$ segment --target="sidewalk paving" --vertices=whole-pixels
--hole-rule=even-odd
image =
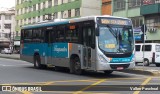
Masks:
[[[136,66],[135,69],[129,69],[121,71],[119,72],[122,72],[134,74],[145,75],[156,76],[160,76],[160,70],[155,69],[157,70],[155,70],[147,68],[145,68],[143,69]],[[0,54],[0,58],[4,58],[13,59],[20,60],[20,54],[10,54],[12,55],[8,54]]]

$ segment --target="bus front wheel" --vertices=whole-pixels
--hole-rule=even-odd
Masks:
[[[78,75],[82,74],[82,72],[80,60],[78,57],[76,57],[72,60],[70,61],[72,61],[71,64],[72,66],[73,64],[72,69],[73,73],[77,74]]]

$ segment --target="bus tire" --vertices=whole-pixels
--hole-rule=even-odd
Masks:
[[[34,58],[34,68],[39,69],[43,68],[42,67],[40,60],[40,58],[37,54]]]
[[[73,64],[70,64],[74,66],[72,66],[73,70],[72,69],[73,73],[78,75],[82,74],[81,64],[80,61],[79,57],[75,57],[72,61],[71,63]]]
[[[107,75],[109,75],[114,71],[107,70],[103,72]]]
[[[157,64],[156,62],[156,67],[160,67],[160,64]]]
[[[148,59],[144,59],[144,64],[145,66],[149,66],[150,64]]]

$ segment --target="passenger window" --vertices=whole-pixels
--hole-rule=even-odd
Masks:
[[[142,47],[142,51],[147,51],[151,51],[152,47],[151,45],[145,45],[145,50],[144,50],[144,46]]]
[[[140,45],[136,45],[136,51],[140,51],[140,47],[142,47]]]
[[[160,52],[160,45],[156,45],[156,52]]]

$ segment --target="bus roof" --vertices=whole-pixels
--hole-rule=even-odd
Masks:
[[[36,28],[50,26],[64,24],[72,23],[76,22],[80,22],[90,20],[95,20],[96,17],[104,17],[113,18],[128,19],[128,18],[119,17],[107,15],[102,15],[104,16],[89,16],[77,18],[69,19],[64,19],[66,20],[62,19],[61,21],[61,19],[58,21],[52,21],[54,20],[42,22],[31,25],[22,26],[22,29],[27,29]]]

